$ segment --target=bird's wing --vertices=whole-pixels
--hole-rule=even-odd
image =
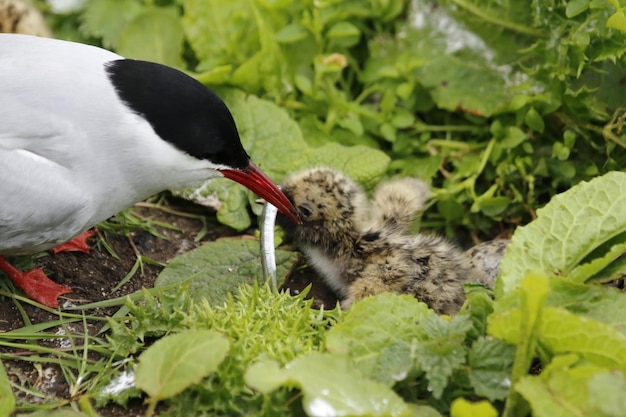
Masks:
[[[89,193],[84,192],[73,180],[70,170],[30,151],[21,149],[8,149],[2,146],[3,138],[0,139],[0,254],[29,253],[50,248],[70,239],[84,228],[85,218],[91,204]]]

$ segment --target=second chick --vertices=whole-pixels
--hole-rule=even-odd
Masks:
[[[471,265],[466,255],[446,239],[435,235],[410,235],[409,230],[416,213],[422,209],[429,193],[428,185],[421,181],[407,178],[388,182],[378,187],[370,204],[363,190],[342,173],[329,168],[316,168],[288,176],[281,188],[296,207],[304,224],[298,225],[279,216],[278,223],[306,255],[311,265],[343,299],[341,307],[347,309],[357,300],[384,292],[411,294],[440,314],[455,314],[465,301],[464,282],[478,282],[481,276]]]

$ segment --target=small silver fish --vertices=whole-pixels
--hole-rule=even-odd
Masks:
[[[265,202],[261,217],[261,224],[260,233],[263,275],[266,281],[270,280],[272,287],[277,289],[276,263],[274,233],[274,229],[277,213],[277,208],[268,202]]]

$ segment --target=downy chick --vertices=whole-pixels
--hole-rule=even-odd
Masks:
[[[303,222],[299,225],[291,224],[279,215],[278,222],[306,255],[311,265],[342,298],[342,308],[347,309],[356,301],[371,295],[387,292],[410,294],[427,304],[438,313],[455,314],[464,302],[463,283],[477,280],[477,274],[471,267],[465,254],[444,238],[426,234],[408,235],[410,225],[417,212],[421,210],[428,196],[428,186],[421,181],[410,179],[390,181],[380,186],[376,191],[371,206],[362,189],[341,173],[328,168],[316,168],[292,175],[283,182],[282,189],[295,206]]]

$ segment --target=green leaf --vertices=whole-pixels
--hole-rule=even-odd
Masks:
[[[346,21],[335,23],[326,34],[336,45],[347,48],[353,46],[359,42],[360,36],[360,32],[358,28],[353,24]]]
[[[616,29],[622,31],[626,31],[626,16],[623,10],[619,10],[609,17],[606,23],[607,28]]]
[[[317,353],[313,353],[296,359],[282,369],[275,365],[261,362],[250,367],[246,373],[246,383],[253,388],[262,392],[269,392],[277,388],[277,384],[298,386],[302,390],[304,411],[310,416],[411,416],[408,406],[389,388],[382,384],[363,377],[354,365],[344,356]]]
[[[527,134],[525,133],[519,128],[515,126],[508,126],[500,131],[501,135],[499,138],[499,145],[505,149],[512,149],[523,143],[527,138]]]
[[[261,99],[253,95],[248,95],[239,90],[229,89],[220,92],[220,96],[225,102],[234,116],[244,147],[251,157],[273,180],[280,182],[288,174],[301,167],[306,159],[313,151],[307,147],[298,124],[290,117],[286,111],[270,101]]]
[[[461,110],[474,115],[488,117],[494,114],[509,102],[512,97],[509,91],[504,86],[504,81],[500,74],[475,55],[470,58],[444,54],[439,57],[430,61],[417,71],[417,77],[425,87],[431,91],[432,98],[439,108],[451,111]]]
[[[621,417],[626,409],[626,396],[623,395],[626,390],[626,378],[623,373],[611,372],[600,372],[592,376],[588,383],[589,393],[589,405],[594,408],[611,417]]]
[[[566,10],[566,15],[568,18],[572,18],[586,11],[589,7],[589,0],[571,0],[567,3]]]
[[[538,275],[530,275],[522,280],[521,287],[514,293],[500,299],[496,303],[495,313],[489,317],[488,333],[493,336],[509,343],[517,345],[510,382],[514,383],[527,373],[531,363],[536,354],[536,349],[540,334],[540,327],[542,323],[543,307],[546,296],[549,292],[548,279]]]
[[[623,392],[620,388],[620,382],[623,388],[623,374],[618,373],[613,376],[606,370],[593,365],[585,364],[577,365],[575,355],[569,355],[566,357],[558,358],[546,368],[540,376],[525,376],[515,387],[529,403],[532,410],[532,415],[538,417],[559,417],[582,416],[615,417],[623,415],[624,408],[619,408],[624,402]],[[617,386],[610,385],[615,382]]]
[[[193,299],[197,300],[206,299],[211,305],[221,305],[238,286],[244,283],[261,282],[263,278],[260,254],[260,243],[257,239],[233,238],[224,238],[206,244],[173,259],[164,270],[160,273],[155,282],[155,286],[165,286],[177,283],[190,286],[190,293]],[[280,284],[297,259],[297,253],[288,251],[276,250],[277,275]]]
[[[591,277],[599,273],[606,268],[617,259],[626,253],[626,241],[625,241],[612,246],[603,256],[596,258],[589,263],[581,264],[573,269],[568,276],[572,281],[582,283],[586,282]]]
[[[502,196],[497,197],[492,197],[477,199],[475,202],[479,208],[481,212],[488,216],[493,217],[497,216],[504,212],[511,203],[510,198]]]
[[[0,416],[9,416],[14,411],[15,407],[15,398],[12,392],[11,386],[9,380],[2,362],[0,362]]]
[[[531,273],[568,276],[578,264],[596,249],[616,236],[626,232],[626,173],[614,171],[587,182],[583,182],[563,193],[556,196],[543,208],[537,212],[537,219],[526,226],[518,228],[515,232],[500,265],[500,275],[496,283],[496,296],[509,292],[518,287],[522,278]]]
[[[456,315],[449,321],[440,316],[434,314],[426,317],[419,322],[418,327],[422,333],[420,342],[415,346],[416,360],[419,368],[424,371],[429,382],[428,389],[432,392],[433,398],[440,399],[454,372],[461,368],[466,363],[466,353],[462,344],[472,326],[468,316]]]
[[[296,43],[303,40],[309,36],[309,33],[305,27],[298,23],[292,23],[282,28],[275,36],[277,42],[285,44]]]
[[[450,413],[451,417],[498,417],[498,412],[489,402],[485,401],[471,402],[463,398],[457,398],[452,403]]]
[[[160,339],[141,354],[135,373],[135,383],[138,388],[148,393],[152,401],[157,401],[171,397],[183,391],[192,385],[197,383],[211,372],[215,372],[228,353],[229,347],[229,342],[222,334],[209,330],[187,330]]]
[[[593,363],[612,369],[619,369],[626,373],[626,335],[613,328],[609,325],[576,315],[563,309],[555,308],[544,308],[539,333],[540,343],[545,349],[553,354],[576,353]]]
[[[135,0],[93,0],[85,3],[85,8],[82,15],[81,31],[93,37],[101,37],[103,46],[107,48],[116,48],[120,35],[129,22],[131,22],[144,8],[142,2]]]
[[[305,165],[311,167],[324,165],[333,167],[341,171],[355,181],[360,183],[367,189],[371,189],[377,184],[389,165],[390,159],[386,154],[381,151],[364,146],[359,145],[351,147],[347,147],[334,143],[329,143],[321,147],[315,149],[307,160]]]
[[[402,296],[388,293],[367,298],[355,304],[345,316],[343,320],[331,328],[326,335],[326,346],[329,352],[337,354],[346,354],[350,356],[364,375],[389,385],[396,381],[402,380],[415,365],[411,355],[411,349],[412,340],[420,334],[416,322],[434,314],[426,304],[417,301],[414,297]]]
[[[124,29],[119,36],[118,47],[118,52],[125,57],[156,62],[171,66],[183,68],[184,64],[182,58],[184,34],[183,29],[175,9],[154,8],[145,11],[134,18]]]
[[[492,402],[496,400],[503,400],[507,395],[511,386],[510,376],[515,354],[515,346],[496,339],[479,338],[473,345],[469,353],[468,363],[470,367],[469,378],[472,385],[477,395],[488,398]]]
[[[626,333],[626,293],[615,288],[603,285],[587,285],[575,283],[563,278],[555,278],[550,279],[550,291],[546,300],[546,306],[564,308],[571,312],[580,316],[592,319],[610,325],[619,332]]]
[[[537,132],[543,133],[545,126],[543,119],[539,113],[538,113],[534,107],[531,107],[526,114],[524,119],[526,124],[532,129]]]
[[[249,59],[261,48],[254,13],[247,0],[236,0],[225,2],[221,0],[185,0],[183,4],[184,14],[182,22],[187,39],[199,61],[199,70],[207,70],[224,65],[230,65],[237,66]]]

